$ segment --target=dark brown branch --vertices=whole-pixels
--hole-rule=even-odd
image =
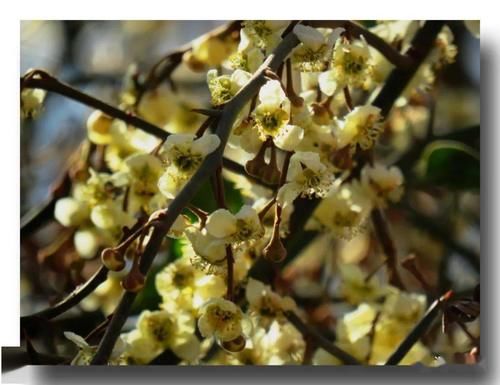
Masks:
[[[441,297],[433,302],[423,317],[402,342],[393,354],[390,356],[385,365],[397,365],[406,355],[413,346],[426,332],[431,324],[436,318],[442,308],[442,304],[448,300],[452,295],[452,291],[446,293]]]
[[[33,314],[21,317],[21,326],[28,328],[32,325],[36,324],[37,320],[44,319],[52,319],[65,312],[75,306],[91,293],[103,282],[106,280],[108,270],[105,266],[101,266],[87,282],[79,286],[61,301],[50,307]],[[143,222],[141,218],[131,229],[127,229],[122,236],[119,243],[123,242],[128,236],[142,226]]]
[[[220,116],[221,112],[220,110],[216,109],[215,109],[196,108],[192,109],[191,110],[191,111],[199,114],[202,115],[210,117],[216,117]]]
[[[230,301],[232,301],[234,296],[234,257],[232,247],[231,245],[227,245],[226,248],[226,252],[227,274],[227,287],[226,298]]]
[[[30,325],[37,322],[40,318],[47,319],[51,319],[67,311],[79,303],[99,286],[106,279],[108,271],[106,267],[103,266],[84,284],[78,287],[65,298],[63,300],[52,306],[39,312],[29,315],[21,317],[21,325],[29,329]]]
[[[35,73],[31,72],[21,78],[21,84],[22,88],[34,88],[54,92],[101,111],[113,118],[119,119],[127,123],[161,139],[166,138],[170,133],[136,116],[119,109],[94,97],[80,91],[60,81],[46,72],[36,69]]]
[[[385,82],[384,86],[373,102],[373,105],[380,108],[382,116],[387,117],[395,101],[401,94],[407,86],[420,66],[434,46],[435,39],[444,25],[443,21],[433,21],[426,21],[423,27],[417,33],[412,41],[409,49],[407,50],[406,55],[413,58],[411,66],[404,68],[397,68],[393,70]]]
[[[354,357],[348,353],[338,347],[332,343],[320,334],[313,328],[306,324],[293,311],[289,311],[284,313],[288,320],[305,338],[309,337],[319,347],[323,349],[335,357],[340,360],[346,365],[361,365],[361,363]]]
[[[404,289],[404,285],[399,274],[398,269],[397,251],[389,229],[389,226],[383,214],[379,208],[375,208],[371,214],[374,229],[383,251],[387,259],[386,261],[389,273],[389,282],[397,287]]]
[[[74,173],[74,169],[87,164],[92,153],[91,146],[86,146],[84,141],[70,157],[67,163],[68,165],[51,185],[49,191],[48,197],[39,205],[32,208],[21,218],[21,237],[28,235],[35,231],[48,221],[53,218],[56,201],[69,193],[71,186],[71,178]]]
[[[345,96],[345,101],[349,111],[352,111],[354,107],[350,91],[347,85],[343,88],[344,98]]]

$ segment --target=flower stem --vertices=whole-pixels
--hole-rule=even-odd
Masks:
[[[352,111],[354,107],[353,108],[353,103],[349,88],[347,87],[349,86],[345,86],[343,89],[343,91],[345,99],[346,104],[350,112],[351,111]]]

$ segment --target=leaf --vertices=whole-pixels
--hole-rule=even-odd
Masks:
[[[441,186],[459,190],[476,189],[480,189],[480,160],[479,153],[472,148],[460,142],[448,140],[437,140],[428,145],[424,151],[419,166],[419,170],[425,182]]]
[[[207,181],[195,196],[191,202],[195,206],[201,209],[210,213],[216,210],[218,207],[212,192],[212,187],[209,181]],[[231,212],[236,213],[242,206],[244,202],[243,197],[240,191],[236,189],[234,183],[224,179],[224,185],[226,205]]]
[[[224,179],[225,196],[228,209],[234,213],[238,211],[242,207],[244,203],[242,195],[239,190],[235,188],[234,183],[231,182]]]

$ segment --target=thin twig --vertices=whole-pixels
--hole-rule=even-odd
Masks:
[[[384,216],[379,208],[375,208],[372,212],[371,216],[374,229],[383,251],[386,257],[386,261],[389,272],[389,282],[398,287],[405,289],[397,267],[398,265],[396,248],[387,222]]]
[[[56,78],[44,71],[36,70],[36,73],[30,72],[20,79],[23,88],[34,88],[54,92],[99,110],[112,117],[123,121],[161,139],[166,138],[170,133],[132,114],[119,109],[94,97],[80,91],[60,81]]]
[[[111,320],[112,314],[110,314],[110,315],[106,317],[106,319],[89,332],[85,338],[84,339],[89,343],[97,336],[102,333]]]
[[[453,292],[449,291],[432,303],[423,317],[401,343],[394,353],[390,356],[385,365],[397,365],[406,355],[413,346],[425,333],[431,324],[436,318],[442,308],[442,304],[450,299]]]
[[[79,303],[99,286],[106,279],[108,270],[105,266],[101,266],[86,283],[78,287],[66,297],[63,300],[48,308],[33,314],[21,317],[21,325],[29,327],[34,322],[41,318],[46,319],[51,319],[67,311]]]
[[[262,208],[258,214],[260,220],[262,221],[265,216],[269,210],[276,202],[276,197],[271,198],[268,203]]]
[[[354,357],[348,353],[338,347],[332,343],[320,334],[313,328],[306,324],[298,317],[296,313],[292,311],[289,311],[284,313],[289,322],[306,337],[310,337],[316,345],[320,347],[335,357],[340,360],[346,365],[361,365],[361,363]]]
[[[232,248],[231,244],[227,244],[225,249],[226,253],[227,274],[226,283],[227,287],[226,298],[232,302],[233,297],[234,283],[234,257]],[[227,208],[226,204],[224,186],[222,175],[222,166],[218,166],[215,171],[215,175],[211,178],[213,178],[213,184],[212,184],[216,200],[219,208],[225,209]]]
[[[21,317],[21,326],[36,324],[39,319],[51,319],[65,312],[78,304],[91,293],[103,282],[106,280],[108,270],[105,266],[101,266],[87,282],[79,286],[61,301],[45,309],[33,314]],[[131,233],[133,233],[137,228],[142,227],[143,221],[139,220],[133,227],[123,234],[119,244]]]
[[[45,223],[52,218],[54,214],[55,204],[58,199],[68,194],[71,187],[71,176],[73,167],[81,160],[81,155],[85,156],[84,162],[88,162],[88,158],[90,157],[92,151],[82,143],[75,152],[71,154],[68,163],[68,165],[53,183],[50,188],[49,195],[41,204],[34,207],[27,212],[21,219],[21,237],[29,234],[36,230]]]
[[[346,86],[343,88],[344,98],[345,96],[345,101],[349,111],[352,111],[354,107],[353,108],[353,103],[350,91],[348,86]]]

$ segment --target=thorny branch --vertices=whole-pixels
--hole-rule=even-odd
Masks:
[[[276,71],[294,47],[298,44],[298,40],[293,33],[289,33],[252,78],[224,108],[220,113],[216,133],[221,138],[221,146],[204,160],[201,166],[179,195],[172,201],[160,223],[154,230],[141,258],[140,267],[141,272],[146,275],[162,243],[163,238],[179,214],[189,203],[203,183],[223,162],[224,166],[237,172],[243,172],[244,168],[235,162],[223,158],[223,153],[231,127],[239,111],[258,91],[265,81],[264,75],[267,70]],[[364,36],[368,43],[385,55],[389,61],[398,67],[390,74],[385,86],[372,104],[382,109],[383,116],[387,116],[394,102],[404,89],[429,51],[436,36],[444,22],[427,22],[417,34],[407,54],[400,53],[377,36],[358,25],[348,21],[332,22],[314,21],[307,24],[315,26],[341,26],[347,29],[352,36]],[[55,92],[86,104],[162,139],[168,136],[167,132],[133,115],[118,109],[68,86],[43,71],[35,71],[21,79],[22,87],[39,88]],[[123,325],[128,316],[137,293],[125,292],[111,319],[92,362],[94,364],[106,364]],[[39,317],[50,319],[62,313],[78,303],[106,278],[107,270],[103,265],[89,281],[77,289],[64,300],[49,309],[24,318],[25,322],[32,321]],[[445,295],[433,303],[426,314],[386,363],[393,366],[399,362],[427,329],[436,316],[439,304],[449,298]],[[316,344],[347,364],[358,365],[359,361],[331,343],[301,320],[295,313],[287,312],[286,317],[303,335],[312,338]],[[192,48],[188,45],[172,53],[158,62],[142,85],[142,91],[156,87],[162,80],[169,78],[172,72],[182,60],[182,55]],[[374,225],[388,259],[389,268],[393,276],[393,283],[397,284],[398,278],[396,266],[396,251],[383,215],[377,208],[372,214]],[[306,202],[305,213],[297,208],[305,203],[298,200],[295,212],[301,211],[300,218],[292,217],[291,227],[298,228],[310,215],[318,202]],[[223,34],[237,30],[240,26],[240,22],[233,22],[216,32]],[[229,284],[228,276],[228,295],[231,299]]]
[[[217,128],[216,133],[220,139],[221,143],[217,150],[206,157],[198,170],[168,207],[167,215],[163,219],[161,225],[155,228],[142,256],[140,267],[141,272],[146,275],[150,267],[166,233],[182,210],[191,200],[207,178],[211,175],[220,164],[225,146],[227,142],[231,128],[238,113],[251,99],[265,82],[264,73],[267,68],[275,71],[291,51],[299,42],[295,34],[291,33],[283,39],[274,52],[266,60],[250,80],[224,107]],[[132,305],[137,293],[125,292],[120,302],[93,359],[91,364],[106,364],[123,325],[129,314]]]

